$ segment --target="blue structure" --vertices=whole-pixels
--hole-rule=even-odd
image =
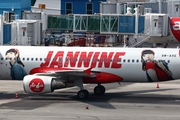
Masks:
[[[3,10],[4,11],[12,12],[12,9],[14,9],[14,14],[19,16],[19,19],[22,18],[22,11],[29,10],[27,11],[31,10],[31,0],[0,0],[0,14],[3,14]]]
[[[119,31],[118,29],[119,33],[124,34],[128,34],[126,33],[133,34],[135,33],[135,16],[119,16]],[[139,16],[138,27],[138,33],[140,33],[144,32],[144,25],[145,17],[143,16]]]
[[[3,44],[6,44],[10,42],[11,40],[11,24],[4,24],[3,27],[3,32],[4,30],[3,35]]]
[[[98,0],[61,0],[61,14],[71,14],[69,13],[76,14],[90,14],[99,13],[99,10],[100,2],[104,2],[107,0],[100,0],[102,1]]]

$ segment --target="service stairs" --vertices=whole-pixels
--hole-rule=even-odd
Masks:
[[[21,39],[23,38],[15,38],[15,39],[8,42],[9,43],[4,44],[4,46],[15,46],[19,45],[24,46],[30,46],[31,44],[31,37],[27,37],[25,38]],[[18,43],[18,41],[19,41],[19,42]]]
[[[135,39],[135,34],[133,37],[129,38],[128,46],[126,47],[137,47],[143,43],[150,39],[151,35],[150,36],[150,32],[145,32],[147,33],[139,33]]]
[[[13,46],[18,45],[18,41],[17,40],[13,40],[11,41],[7,42],[9,43],[4,44],[4,46]]]
[[[144,33],[145,32],[139,33],[136,37],[135,35],[131,36],[130,36],[128,41],[126,40],[122,43],[126,43],[125,44],[117,45],[117,47],[137,47],[144,43],[145,42],[150,39],[151,35],[151,31],[149,29],[148,31]]]

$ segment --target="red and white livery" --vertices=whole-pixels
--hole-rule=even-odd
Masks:
[[[0,53],[0,79],[10,79],[17,80],[22,78],[25,92],[30,93],[45,93],[52,92],[57,89],[74,86],[78,86],[80,90],[77,94],[78,97],[82,99],[89,97],[89,92],[83,88],[83,83],[96,84],[98,85],[94,88],[94,94],[100,95],[105,93],[105,87],[100,84],[106,83],[119,82],[149,82],[166,81],[171,80],[180,79],[180,49],[146,48],[109,48],[87,47],[52,47],[18,46],[1,46]]]

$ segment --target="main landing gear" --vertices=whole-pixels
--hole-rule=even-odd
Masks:
[[[105,92],[105,87],[101,85],[99,85],[95,87],[94,90],[94,94],[97,95],[103,95]]]
[[[80,90],[77,94],[78,98],[81,99],[87,99],[89,96],[89,92],[85,89]]]
[[[80,99],[87,99],[89,97],[89,93],[85,88],[84,90],[83,83],[82,79],[79,79],[74,81],[75,86],[77,86],[81,89],[80,90],[77,94],[77,97]],[[95,87],[94,90],[94,94],[97,95],[103,95],[105,92],[105,87],[100,84],[97,84],[99,85]]]
[[[77,97],[80,99],[87,99],[89,97],[89,93],[86,89],[82,89],[77,93]],[[94,88],[94,94],[97,95],[103,95],[105,92],[105,87],[99,84],[99,85]]]

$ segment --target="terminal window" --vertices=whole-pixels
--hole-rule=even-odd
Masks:
[[[71,14],[72,12],[72,3],[66,3],[66,14]]]
[[[88,14],[92,14],[93,12],[92,6],[93,7],[92,3],[87,3],[86,8],[86,13]]]

